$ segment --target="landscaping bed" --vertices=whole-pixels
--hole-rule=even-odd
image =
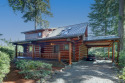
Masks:
[[[58,71],[62,69],[64,67],[58,67],[58,65],[54,66],[54,65],[52,66],[51,64],[40,61],[34,61],[28,60],[30,61],[23,60],[19,60],[21,61],[16,61],[15,63],[11,63],[11,66],[10,71],[4,79],[4,82],[2,83],[36,83],[36,81],[43,79],[45,79],[47,76],[50,77],[52,76],[50,75],[56,71]],[[28,66],[31,62],[32,65]],[[23,63],[25,64],[22,64]]]

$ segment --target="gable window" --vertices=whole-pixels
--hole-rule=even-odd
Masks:
[[[54,45],[54,53],[59,53],[59,45]]]
[[[41,37],[42,35],[42,33],[40,31],[38,34],[38,37]]]
[[[67,44],[64,45],[64,50],[69,50],[69,45]]]

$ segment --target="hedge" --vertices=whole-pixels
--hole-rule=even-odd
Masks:
[[[6,54],[0,51],[0,83],[1,83],[3,79],[6,75],[8,73],[9,73],[10,64],[10,60],[9,55]]]

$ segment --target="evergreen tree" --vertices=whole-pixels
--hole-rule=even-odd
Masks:
[[[125,21],[124,16],[125,12],[124,11],[125,7],[124,9],[125,6],[124,5],[125,1],[123,0],[119,0],[119,22],[118,31],[118,35],[120,38],[120,50],[123,50],[124,48],[124,19]]]
[[[94,5],[93,3],[91,8],[92,12],[88,14],[90,15],[88,16],[90,19],[90,26],[92,27],[92,31],[96,34],[94,35],[105,35],[110,34],[110,35],[114,34],[112,35],[117,34],[120,38],[120,50],[123,50],[124,48],[123,41],[124,43],[124,20],[125,20],[124,16],[125,12],[124,13],[125,7],[124,3],[125,1],[123,0],[95,0],[95,1]]]
[[[45,20],[45,16],[52,16],[52,15],[50,11],[50,7],[49,0],[8,0],[9,2],[10,7],[12,7],[14,11],[21,11],[22,14],[23,12],[23,17],[21,17],[25,19],[25,21],[23,22],[34,21],[35,23],[35,28],[36,30],[38,25],[42,26],[40,25],[45,25],[49,23],[47,22],[49,21]]]
[[[118,5],[118,1],[116,0],[95,0],[95,1],[94,5],[93,3],[91,8],[92,12],[88,14],[90,15],[88,16],[90,19],[90,26],[92,27],[92,31],[93,31],[95,35],[109,35],[116,34],[116,29],[117,31],[116,26],[117,28],[116,24],[118,24],[118,15],[117,17],[118,13],[118,6],[115,5]]]

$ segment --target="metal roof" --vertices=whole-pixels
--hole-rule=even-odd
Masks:
[[[17,43],[26,42],[37,41],[46,40],[55,39],[68,38],[77,37],[83,35],[85,32],[87,25],[86,23],[82,23],[80,24],[72,25],[61,27],[56,28],[56,29],[45,38],[34,39],[30,40],[26,40],[14,42],[12,43]],[[66,34],[62,32],[67,32],[67,34]]]
[[[26,40],[19,41],[13,42],[11,43],[30,43],[34,41],[42,41],[46,40],[57,39],[70,38],[81,36],[83,34],[75,34],[73,35],[61,36],[56,36],[44,38],[38,39]]]
[[[95,37],[91,36],[87,37],[83,40],[86,41],[91,41],[104,40],[118,40],[119,38],[119,37],[114,35],[110,35],[108,36],[93,36]]]
[[[82,23],[80,24],[72,25],[61,27],[60,27],[55,30],[50,34],[49,33],[48,37],[58,36],[62,36],[60,37],[65,36],[63,37],[67,36],[80,34],[84,34],[86,29],[87,25],[86,23]]]

